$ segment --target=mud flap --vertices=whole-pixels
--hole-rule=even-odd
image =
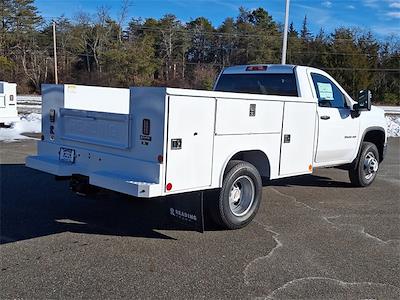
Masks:
[[[198,192],[194,192],[167,196],[165,200],[165,207],[168,219],[171,223],[175,223],[183,226],[189,230],[193,230],[202,233],[204,232],[204,194],[203,190]]]

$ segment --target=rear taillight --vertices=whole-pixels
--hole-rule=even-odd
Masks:
[[[54,123],[56,118],[56,114],[55,109],[50,109],[49,114],[49,120],[51,124],[49,127],[50,136],[50,140],[53,141],[55,140],[55,128],[53,123]]]
[[[148,119],[143,119],[142,130],[143,135],[150,135],[150,120]]]
[[[50,109],[49,114],[50,122],[55,122],[55,115],[56,117],[55,111],[54,109]]]

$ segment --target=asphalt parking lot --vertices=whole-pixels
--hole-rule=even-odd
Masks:
[[[334,169],[319,170],[313,175],[277,181],[264,188],[264,200],[255,221],[240,231],[223,231],[209,226],[203,234],[177,226],[172,227],[168,225],[157,201],[133,199],[119,194],[103,193],[95,197],[80,197],[69,191],[67,182],[55,181],[53,176],[24,167],[25,156],[36,152],[35,142],[31,140],[0,144],[1,192],[1,244],[0,248],[1,262],[0,295],[2,299],[86,298],[95,299],[134,298],[158,298],[315,299],[400,299],[400,139],[390,139],[388,154],[373,185],[364,189],[351,187],[345,171]]]

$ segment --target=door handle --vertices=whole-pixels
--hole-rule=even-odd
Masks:
[[[324,115],[325,116],[321,116],[320,119],[325,120],[329,120],[330,118],[330,116]]]

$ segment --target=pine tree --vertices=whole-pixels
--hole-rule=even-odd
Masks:
[[[303,42],[306,43],[310,42],[312,40],[312,36],[310,31],[309,30],[307,20],[307,16],[305,16],[303,21],[302,28],[300,34],[300,36]]]
[[[294,26],[293,22],[291,22],[289,26],[288,35],[288,36],[292,38],[297,37],[298,37],[298,33]]]

